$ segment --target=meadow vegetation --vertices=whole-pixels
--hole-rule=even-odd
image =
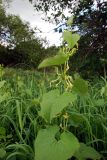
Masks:
[[[71,133],[76,136],[74,141],[68,142],[68,146],[71,151],[67,150],[69,154],[64,159],[70,158],[69,156],[78,156],[77,159],[85,159],[89,158],[94,159],[101,159],[101,156],[106,159],[107,153],[107,83],[106,79],[102,78],[96,78],[92,81],[88,81],[88,89],[86,86],[80,87],[86,82],[82,79],[80,77],[73,81],[77,89],[74,88],[73,94],[63,96],[64,92],[61,87],[56,87],[50,86],[50,82],[56,77],[51,74],[46,74],[40,73],[33,71],[27,71],[12,69],[4,69],[0,66],[0,159],[23,159],[27,160],[42,159],[39,155],[44,156],[52,155],[51,150],[49,153],[49,148],[43,149],[50,146],[50,142],[51,136],[49,136],[50,132],[46,132],[46,128],[53,127],[55,128],[51,128],[53,134],[57,134],[56,135],[57,142],[60,138],[60,134],[64,132]],[[53,111],[53,114],[51,116],[51,123],[47,113],[47,108],[45,108],[45,112],[43,107],[47,107],[46,105],[50,106],[50,103],[54,107],[59,107],[59,110]],[[80,153],[74,153],[75,149],[75,144],[78,149],[79,142],[82,147]],[[58,91],[63,92],[59,100],[57,100],[57,94],[59,95]],[[35,145],[35,141],[37,137],[40,144]],[[61,151],[56,150],[53,154],[57,155]],[[44,135],[37,135],[43,130]],[[90,146],[97,150],[96,151],[92,149],[88,148]],[[58,128],[56,126],[60,126],[60,132],[58,132]],[[63,159],[63,154],[61,152],[62,157],[59,158]],[[41,106],[43,111],[40,113]],[[39,150],[40,151],[36,150],[38,145]],[[61,150],[64,151],[66,146]],[[72,148],[74,149],[73,153],[69,153],[72,152]],[[37,152],[38,158],[35,157]],[[86,149],[85,143],[88,147]],[[73,141],[74,137],[71,137]],[[44,146],[40,146],[41,143]],[[44,150],[47,151],[44,154]],[[64,109],[61,108],[64,107]],[[48,159],[51,160],[51,158]]]
[[[42,45],[46,40],[41,40],[35,36],[35,32],[30,28],[29,24],[24,22],[17,16],[11,15],[7,15],[0,0],[0,160],[69,160],[107,160],[107,73],[106,36],[106,8],[106,2],[98,1],[98,6],[93,9],[94,3],[89,1],[80,1],[79,10],[74,10],[74,18],[72,17],[66,20],[67,29],[62,32],[62,45],[59,47],[52,46],[47,48]],[[42,0],[34,6],[40,10],[49,11],[49,7],[54,4],[58,3],[58,8],[52,8],[58,11],[61,6],[63,10],[67,5],[69,10],[72,3],[68,0],[59,1],[46,1],[44,4]],[[59,14],[61,16],[62,12],[56,15],[56,22]],[[78,31],[73,30],[76,24]],[[3,45],[5,41],[7,46]]]
[[[69,66],[69,59],[75,54],[78,49],[78,45],[77,41],[81,38],[78,34],[68,31],[63,32],[63,38],[68,44],[61,48],[57,55],[46,59],[42,61],[38,67],[39,69],[48,67],[55,67],[57,72],[51,73],[46,73],[44,69],[44,74],[42,71],[41,73],[34,70],[30,70],[15,69],[5,68],[5,70],[1,64],[0,71],[0,142],[1,140],[0,149],[0,158],[8,160],[14,159],[33,160],[43,160],[44,158],[48,160],[56,160],[58,159],[63,160],[72,159],[83,160],[87,159],[98,160],[107,158],[107,89],[107,85],[106,74],[104,79],[103,77],[98,78],[94,77],[93,81],[89,79],[85,80],[77,73],[73,74],[72,76],[68,74]],[[73,37],[73,40],[70,38]]]

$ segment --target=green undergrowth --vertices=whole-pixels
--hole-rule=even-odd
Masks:
[[[8,68],[4,69],[1,66],[0,75],[0,159],[7,160],[7,159],[11,160],[21,159],[30,160],[34,160],[37,152],[37,160],[43,158],[42,155],[46,156],[44,153],[40,152],[41,148],[39,144],[40,141],[46,145],[49,140],[51,143],[51,138],[48,134],[48,130],[51,130],[53,134],[56,134],[57,141],[60,137],[61,139],[60,134],[63,133],[63,137],[67,138],[67,136],[73,138],[71,135],[64,135],[63,130],[67,130],[68,131],[77,137],[76,142],[74,139],[74,144],[77,143],[77,138],[81,145],[84,149],[84,144],[95,149],[100,154],[105,157],[107,157],[107,83],[104,78],[96,79],[92,81],[88,82],[88,93],[86,97],[84,94],[86,91],[81,95],[82,92],[76,87],[78,94],[73,97],[73,95],[66,95],[71,96],[72,102],[69,104],[67,98],[61,94],[62,98],[62,103],[58,100],[57,102],[57,94],[60,95],[58,90],[62,91],[61,85],[59,88],[50,86],[49,83],[53,78],[53,75],[44,73],[40,73],[35,71],[27,71],[11,69]],[[44,111],[45,105],[49,105],[51,100],[53,107],[61,105],[62,107],[59,112],[53,110],[53,113],[51,114],[51,118],[47,118],[47,116]],[[70,150],[64,158],[75,156],[74,152],[69,154]],[[67,146],[60,146],[61,144],[57,145],[57,151],[64,147],[64,151]],[[72,148],[72,144],[68,144],[68,148]],[[45,153],[51,148],[48,146],[49,148],[45,149]],[[50,151],[50,156],[55,153]],[[92,151],[88,151],[89,147],[85,152],[94,152]],[[54,127],[53,129],[50,125],[50,122]],[[39,150],[35,149],[35,144]],[[78,79],[75,83],[78,85]],[[66,140],[62,139],[60,143]],[[45,130],[41,133],[41,129]],[[59,155],[61,160],[62,155]],[[37,141],[35,142],[36,137],[37,137]],[[58,131],[60,128],[60,133]],[[98,154],[97,156],[101,158]],[[38,155],[41,154],[41,157]],[[73,145],[74,151],[75,149]],[[77,146],[78,149],[78,143]]]

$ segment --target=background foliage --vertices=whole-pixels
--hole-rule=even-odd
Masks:
[[[72,59],[71,64],[73,70],[76,70],[81,71],[86,69],[90,72],[98,73],[99,71],[100,75],[103,71],[104,65],[107,70],[107,61],[106,63],[107,55],[107,3],[106,1],[96,0],[97,1],[89,0],[82,0],[84,1],[78,0],[66,0],[58,1],[60,0],[55,1],[55,0],[50,1],[46,1],[42,0],[43,1],[34,1],[35,6],[37,10],[42,10],[46,12],[48,19],[49,20],[54,19],[56,22],[61,20],[65,18],[65,20],[68,16],[64,15],[64,10],[68,10],[68,12],[74,15],[74,30],[75,28],[80,35],[81,33],[81,38],[79,42],[79,47],[78,54]],[[50,8],[52,8],[52,12],[51,17],[48,17],[48,12],[50,12]]]
[[[54,20],[57,23],[63,19],[67,19],[68,18],[64,13],[65,10],[74,15],[73,27],[72,28],[82,36],[79,42],[79,48],[78,53],[74,56],[70,62],[70,65],[73,71],[86,72],[86,67],[88,73],[93,74],[102,74],[107,68],[107,17],[107,2],[99,0],[94,1],[92,0],[73,0],[69,1],[69,0],[56,1],[54,0],[50,1],[46,1],[42,0],[43,1],[33,1],[35,8],[39,11],[45,11],[47,20],[52,21]],[[53,54],[59,50],[55,46],[54,48],[48,47],[46,50],[43,46],[42,40],[38,39],[34,32],[30,27],[28,23],[22,21],[19,16],[10,15],[6,15],[5,11],[1,5],[0,8],[0,58],[0,63],[3,63],[5,65],[14,65],[18,63],[26,63],[32,66],[36,67],[43,58]],[[8,47],[2,46],[3,42],[8,43]],[[51,7],[51,17],[47,17]],[[53,48],[56,49],[53,52]],[[23,47],[26,45],[27,47]]]
[[[0,5],[0,63],[5,65],[6,66],[13,66],[20,63],[24,63],[30,66],[31,67],[37,67],[41,60],[43,60],[43,58],[47,56],[52,53],[52,54],[56,52],[57,48],[53,46],[53,47],[46,49],[45,48],[45,40],[41,39],[37,37],[34,30],[30,27],[29,23],[25,22],[23,22],[20,18],[20,17],[13,15],[7,15],[2,5]],[[51,50],[51,53],[50,52]]]

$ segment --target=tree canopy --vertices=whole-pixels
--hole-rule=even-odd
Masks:
[[[67,17],[67,15],[63,15],[65,9],[74,16],[74,20],[73,24],[74,28],[77,28],[77,33],[78,31],[81,36],[81,40],[79,42],[79,50],[77,55],[75,55],[74,59],[80,59],[80,68],[87,67],[89,68],[93,66],[94,70],[98,70],[103,66],[104,62],[104,60],[102,63],[102,59],[107,59],[107,1],[105,0],[95,0],[97,1],[91,0],[60,0],[62,1],[56,0],[57,1],[53,0],[51,1],[47,0],[47,1],[42,0],[40,1],[33,1],[36,9],[39,10],[45,11],[47,14],[47,18],[50,11],[51,9],[52,13],[52,18],[53,16],[55,20],[60,19],[65,17],[63,16]]]
[[[106,63],[107,55],[107,1],[105,0],[60,0],[62,1],[56,0],[46,0],[48,1],[42,0],[33,0],[35,1],[29,0],[29,1],[33,3],[35,8],[39,11],[44,11],[47,15],[48,20],[52,18],[52,20],[59,21],[65,18],[68,18],[66,14],[64,16],[64,10],[66,10],[73,15],[74,19],[73,24],[73,28],[76,28],[78,33],[82,36],[79,42],[79,47],[78,54],[76,54],[72,60],[72,64],[76,62],[79,63],[78,68],[82,69],[86,67],[90,69],[94,68],[94,70],[99,70],[102,66],[107,65]],[[4,43],[4,40],[7,41],[10,46],[12,45],[16,45],[17,47],[16,48],[24,53],[24,43],[31,45],[33,40],[37,42],[37,44],[41,43],[35,37],[34,31],[30,28],[29,24],[21,21],[20,17],[11,15],[7,16],[6,17],[5,11],[0,5],[0,43]],[[29,49],[27,50],[28,49],[25,50],[31,53]],[[51,13],[52,17],[49,16],[51,11]],[[40,47],[42,45],[36,45]],[[18,49],[22,47],[22,50]]]
[[[24,41],[26,41],[34,38],[34,32],[30,27],[28,23],[22,21],[19,16],[11,15],[6,15],[4,8],[1,5],[0,7],[0,42],[2,43],[4,42],[8,44],[6,45],[16,45],[21,42]]]
[[[42,58],[44,53],[43,50],[44,50],[42,42],[35,34],[34,30],[30,27],[29,23],[25,22],[23,22],[19,16],[11,15],[7,15],[2,5],[0,5],[0,63],[4,64],[5,65],[14,65],[18,63],[26,63],[32,66],[37,66]]]

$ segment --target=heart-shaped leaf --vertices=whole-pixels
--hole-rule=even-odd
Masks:
[[[59,90],[55,89],[57,90],[48,91],[50,92],[44,94],[42,100],[41,104],[40,102],[41,110],[39,113],[39,115],[43,117],[46,121],[50,121],[50,115],[52,106],[56,99],[59,95]]]
[[[46,67],[59,65],[63,64],[68,60],[68,56],[64,54],[59,54],[53,57],[48,58],[42,61],[38,67],[39,69],[42,68]]]
[[[35,160],[44,160],[42,159],[51,160],[67,160],[67,159],[72,157],[74,154],[79,148],[79,143],[77,139],[72,133],[68,132],[64,132],[60,135],[60,139],[58,140],[55,138],[56,134],[59,130],[59,127],[57,126],[52,126],[48,128],[40,130],[35,141]]]
[[[39,115],[43,117],[46,121],[50,122],[52,119],[53,118],[58,114],[71,102],[71,103],[75,101],[77,97],[73,94],[69,92],[66,92],[60,95],[59,90],[53,90],[49,92],[44,94],[43,97],[42,101],[40,105],[41,107],[41,112],[40,110]]]
[[[69,48],[73,48],[77,43],[80,38],[81,37],[77,34],[71,34],[73,33],[69,31],[65,31],[63,34],[63,38],[65,42],[66,41],[68,45]]]

